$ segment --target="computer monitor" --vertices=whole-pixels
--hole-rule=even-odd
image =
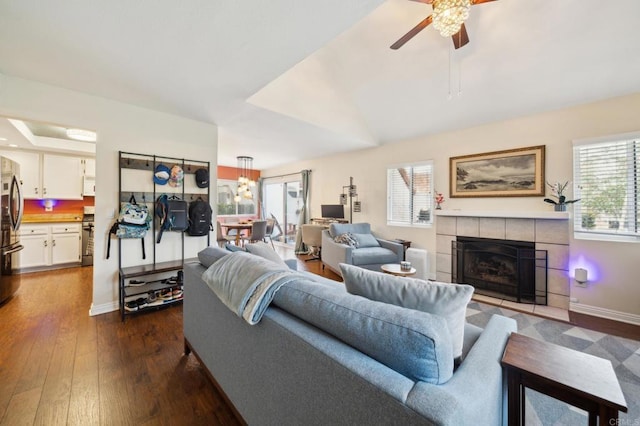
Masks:
[[[340,204],[336,205],[321,205],[321,213],[323,218],[344,219],[344,206]]]

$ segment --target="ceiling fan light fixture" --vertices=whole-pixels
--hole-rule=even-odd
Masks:
[[[471,0],[434,0],[433,5],[433,24],[443,37],[449,37],[459,32],[462,25],[469,15],[469,11],[471,4]]]

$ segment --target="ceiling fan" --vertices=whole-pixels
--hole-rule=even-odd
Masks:
[[[400,39],[390,46],[391,49],[398,49],[433,22],[435,28],[445,37],[451,36],[456,50],[467,44],[469,40],[467,32],[464,23],[468,16],[470,6],[489,2],[497,0],[410,0],[427,4],[432,4],[434,13],[423,20]]]

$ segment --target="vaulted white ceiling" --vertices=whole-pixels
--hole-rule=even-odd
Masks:
[[[638,30],[640,23],[640,0],[501,0],[472,7],[467,27],[471,43],[455,52],[450,39],[442,38],[432,26],[425,29],[397,52],[388,47],[431,12],[431,6],[406,0],[301,0],[237,1],[211,0],[79,1],[0,0],[0,73],[38,81],[212,123],[220,126],[219,163],[234,166],[236,155],[254,155],[254,166],[259,168],[446,131],[640,91],[640,52]]]

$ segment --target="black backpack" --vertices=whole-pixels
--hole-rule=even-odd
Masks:
[[[199,198],[189,204],[189,225],[186,232],[191,236],[203,236],[208,234],[208,232],[213,230],[212,225],[212,209],[208,202],[206,202],[200,198]]]
[[[155,213],[159,220],[160,227],[156,243],[160,243],[164,231],[168,230],[181,232],[186,230],[188,226],[187,211],[187,202],[174,196],[169,197],[165,193],[156,199]]]

